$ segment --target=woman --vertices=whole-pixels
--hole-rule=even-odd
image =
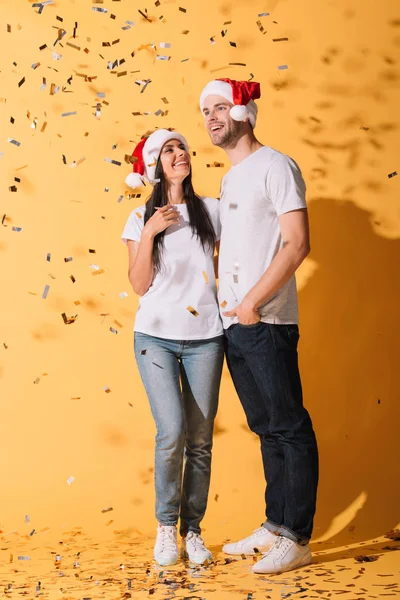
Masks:
[[[154,558],[161,566],[174,565],[178,561],[177,524],[179,518],[182,541],[182,554],[192,562],[201,564],[213,557],[201,538],[200,524],[206,509],[210,479],[213,424],[216,413],[223,360],[223,330],[218,309],[214,268],[214,249],[220,233],[218,199],[197,197],[192,186],[189,148],[185,138],[177,132],[161,129],[141,140],[134,152],[134,171],[126,180],[131,187],[137,187],[143,175],[155,186],[146,205],[134,210],[128,218],[122,237],[129,250],[129,279],[135,292],[141,297],[134,328],[135,357],[156,425],[155,475],[157,534],[154,550]]]

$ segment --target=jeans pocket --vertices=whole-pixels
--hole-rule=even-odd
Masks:
[[[298,341],[299,337],[299,328],[297,324],[290,324],[285,326],[288,338],[292,341]]]

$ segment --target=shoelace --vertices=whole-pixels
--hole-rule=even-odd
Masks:
[[[284,536],[278,536],[276,541],[269,551],[265,553],[263,553],[264,555],[268,554],[270,556],[275,556],[278,558],[282,558],[284,555],[290,548],[293,542],[288,538]]]
[[[262,533],[266,533],[268,530],[263,527],[261,527],[259,528],[253,532],[254,533],[247,537],[246,540],[250,540],[254,538],[259,536]]]
[[[175,528],[173,527],[165,526],[161,528],[161,550],[170,550],[174,551],[176,549]]]
[[[194,547],[194,551],[199,550],[205,550],[205,546],[203,541],[200,535],[193,532],[189,532],[187,536],[186,542],[187,541],[192,543]]]

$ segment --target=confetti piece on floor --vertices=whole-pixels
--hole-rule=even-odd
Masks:
[[[29,515],[25,515],[25,523],[29,523],[30,521],[30,517]]]
[[[277,67],[279,71],[280,70],[284,70],[288,69],[288,65],[281,65]]]
[[[30,557],[28,556],[18,556],[18,560],[24,561],[29,560],[30,560]]]
[[[12,138],[8,138],[8,142],[14,145],[18,146],[22,145],[20,144],[22,143]]]
[[[379,556],[377,555],[359,555],[355,557],[355,560],[358,562],[374,562],[374,561],[378,560]]]
[[[66,313],[62,313],[62,315],[61,315],[65,324],[71,324],[75,322],[78,316],[78,315],[73,316],[69,317],[66,316]]]
[[[289,38],[285,37],[281,38],[273,38],[272,41],[274,42],[289,41]]]
[[[200,315],[199,314],[193,307],[189,306],[185,308],[187,309],[185,310],[188,310],[192,315],[196,317]]]
[[[121,298],[124,298],[128,296],[128,293],[127,292],[123,292],[119,294],[120,299]]]
[[[70,111],[72,112],[68,112],[62,113],[61,117],[62,116],[63,117],[72,116],[77,114],[77,111]]]
[[[259,13],[257,16],[259,17],[263,17],[268,16],[271,14],[268,12],[263,12],[265,13]]]
[[[393,172],[389,174],[388,173],[388,178],[393,178],[391,177],[397,176],[397,172],[395,171]]]
[[[104,386],[104,391],[107,393],[111,393],[111,389],[107,386],[105,388]]]
[[[70,476],[67,480],[67,482],[70,486],[75,479],[74,476]],[[59,561],[61,558],[60,556]],[[57,561],[57,558],[56,559]]]
[[[113,334],[117,335],[118,333],[119,332],[115,329],[111,327],[109,329]]]
[[[109,508],[105,508],[101,510],[102,513],[106,513],[112,511],[113,511],[113,507],[107,507]]]
[[[42,299],[46,299],[50,288],[50,285],[46,285],[43,292],[42,297]]]

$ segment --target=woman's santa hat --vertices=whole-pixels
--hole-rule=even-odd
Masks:
[[[255,127],[258,109],[254,101],[259,98],[261,94],[260,89],[260,84],[256,82],[238,81],[226,78],[224,79],[217,79],[208,83],[203,90],[200,97],[200,107],[203,113],[205,99],[211,95],[215,95],[222,96],[234,105],[230,110],[230,117],[236,121],[244,121],[248,119],[253,129]]]
[[[128,175],[125,182],[130,188],[136,188],[144,185],[144,179],[150,182],[156,183],[155,178],[156,165],[162,149],[166,142],[173,140],[178,140],[185,146],[185,150],[189,152],[188,144],[185,138],[177,132],[165,129],[158,129],[152,133],[148,138],[144,137],[137,145],[132,154],[134,158],[133,167],[133,172]]]

